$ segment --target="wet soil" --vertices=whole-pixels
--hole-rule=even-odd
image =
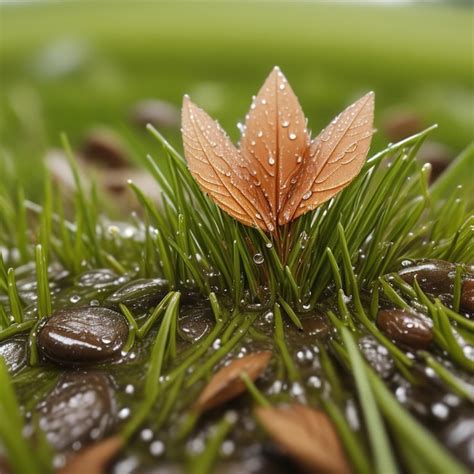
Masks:
[[[27,419],[39,418],[39,425],[56,452],[55,466],[61,466],[71,452],[120,429],[136,412],[145,399],[144,380],[149,366],[151,349],[159,327],[159,321],[142,341],[137,339],[131,351],[126,354],[120,351],[127,334],[127,327],[118,311],[120,303],[126,304],[141,324],[167,292],[167,283],[159,279],[137,279],[116,275],[109,270],[92,270],[72,279],[59,270],[52,284],[54,315],[44,324],[39,337],[40,352],[45,356],[37,367],[28,366],[26,338],[17,336],[0,344],[0,353],[6,360]],[[208,378],[204,377],[194,382],[192,377],[215,352],[240,330],[240,323],[233,327],[230,320],[196,362],[190,365],[181,378],[176,404],[167,417],[163,415],[168,390],[166,377],[162,379],[164,395],[151,410],[146,421],[111,467],[110,472],[184,473],[188,457],[201,453],[213,425],[227,412],[234,412],[239,420],[221,446],[216,473],[288,473],[299,472],[297,467],[269,441],[257,424],[251,410],[253,401],[247,393],[201,416],[184,437],[182,432],[189,409],[198,397]],[[416,364],[413,383],[406,380],[397,369],[387,349],[360,327],[359,347],[367,360],[403,405],[425,426],[463,463],[474,469],[474,455],[471,447],[473,419],[471,404],[446,388],[417,358],[417,349],[430,347],[430,329],[417,314],[398,312],[387,302],[381,302],[385,312],[378,315],[377,324]],[[327,309],[336,305],[330,300],[301,315],[303,330],[299,330],[285,319],[285,341],[299,376],[295,380],[287,375],[274,342],[274,314],[266,308],[254,308],[250,315],[256,319],[251,328],[211,369],[215,370],[230,360],[257,351],[268,350],[275,354],[263,376],[257,382],[258,388],[274,402],[295,400],[318,407],[322,398],[333,396],[333,387],[322,369],[321,350],[333,355],[329,343],[334,332],[325,315]],[[205,343],[216,325],[209,301],[183,292],[177,331],[177,359],[166,361],[166,371],[172,371],[193,348]],[[434,262],[418,262],[415,269],[405,268],[400,274],[408,283],[416,276],[427,292],[448,293],[453,290],[453,266],[440,263],[430,275]],[[342,384],[343,394],[337,401],[354,431],[365,437],[359,405],[354,397],[352,378],[334,356],[335,366]],[[65,346],[59,351],[51,350],[54,344],[47,339],[60,326],[67,331],[60,334],[63,345],[84,343],[87,347],[70,354]],[[92,323],[81,328],[83,339],[69,341],[69,325],[85,313]],[[27,271],[24,279],[19,279],[21,295],[26,301],[34,285]],[[474,390],[474,379],[463,370],[451,365],[452,371]],[[434,350],[436,357],[450,367],[444,353]],[[31,305],[27,314],[35,314],[35,300],[31,297]],[[467,303],[463,312],[468,319],[473,317]],[[470,283],[463,283],[468,296],[472,288]],[[113,324],[106,323],[112,314]]]

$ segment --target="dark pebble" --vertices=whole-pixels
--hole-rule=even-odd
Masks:
[[[181,337],[189,342],[197,342],[202,338],[210,331],[214,324],[214,318],[210,309],[206,308],[198,308],[194,309],[184,310],[180,316],[179,321],[179,328]]]
[[[118,355],[128,335],[128,326],[124,317],[120,314],[107,308],[88,306],[61,310],[56,312],[46,322],[39,332],[38,343],[42,353],[48,358],[62,365],[71,365],[89,363],[98,363]]]
[[[109,306],[116,309],[120,303],[124,304],[132,311],[145,310],[157,305],[168,291],[169,287],[167,281],[163,279],[138,279],[123,286],[104,300],[104,305]]]
[[[99,440],[105,436],[114,422],[115,414],[115,404],[111,385],[108,377],[103,374],[91,372],[87,373],[74,372],[63,374],[53,389],[37,407],[39,414],[39,426],[44,431],[51,446],[58,451],[65,451],[78,448],[92,441]]]
[[[112,130],[99,128],[89,132],[82,145],[80,152],[82,158],[86,161],[101,167],[112,168],[117,168],[128,167],[129,163],[126,151],[119,137]]]
[[[411,110],[395,110],[390,113],[385,119],[382,124],[382,127],[387,136],[391,141],[396,142],[415,134],[419,132],[423,129],[423,124],[421,119],[417,113]]]
[[[412,285],[415,277],[422,290],[425,292],[437,295],[445,293],[452,293],[453,289],[456,267],[453,263],[442,260],[433,260],[426,259],[416,261],[411,265],[404,268],[398,272],[399,276],[409,284]]]
[[[13,338],[0,344],[0,357],[3,357],[8,370],[11,375],[17,372],[25,365],[27,357],[26,340],[23,338]]]
[[[461,298],[460,302],[462,308],[471,312],[474,312],[474,279],[467,279],[463,282],[462,287]]]
[[[377,325],[386,335],[397,342],[404,344],[414,349],[423,349],[429,346],[433,338],[433,334],[432,330],[422,315],[399,309],[388,309],[386,310],[380,310],[377,315]]]
[[[144,127],[148,124],[151,124],[157,127],[178,127],[180,123],[180,111],[176,106],[168,102],[150,99],[141,101],[135,104],[132,109],[130,114],[130,118],[133,123],[140,127]]]
[[[393,375],[394,371],[394,362],[386,347],[380,344],[371,336],[365,336],[359,339],[358,344],[360,349],[367,361],[371,366],[382,378],[387,379]]]
[[[468,466],[471,471],[474,471],[474,416],[462,416],[448,425],[442,433],[443,443],[447,448],[453,452],[456,458]]]

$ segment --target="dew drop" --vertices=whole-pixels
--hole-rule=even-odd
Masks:
[[[144,429],[140,432],[140,436],[143,441],[151,441],[153,437],[153,432],[151,429],[147,428],[145,429]]]
[[[292,140],[296,140],[297,136],[295,133],[290,133],[289,135],[289,139]]]
[[[256,253],[253,257],[253,261],[258,265],[262,264],[264,262],[264,258],[262,254],[260,253]]]
[[[283,121],[281,125],[282,125],[283,128],[287,128],[289,126],[290,122],[288,120],[284,120],[286,121]]]
[[[302,197],[303,200],[307,200],[311,197],[312,193],[311,189],[310,191],[306,192]]]
[[[150,445],[150,452],[153,456],[157,456],[161,455],[164,451],[165,447],[163,442],[159,440],[154,440]]]
[[[269,165],[273,166],[275,163],[275,159],[272,157],[271,156],[268,160]]]
[[[124,408],[123,408],[118,412],[118,416],[120,419],[124,419],[129,417],[131,412],[130,409],[131,408],[126,407]]]
[[[264,318],[267,323],[273,323],[274,317],[274,313],[271,311],[269,311],[265,313]]]

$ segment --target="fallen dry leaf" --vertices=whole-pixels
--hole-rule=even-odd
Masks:
[[[256,416],[266,431],[279,446],[310,472],[318,472],[343,474],[351,472],[349,466],[337,435],[331,422],[325,413],[300,404],[293,404],[288,406],[276,407],[260,407],[256,409]]]
[[[244,392],[247,388],[241,378],[242,373],[246,373],[251,380],[256,380],[263,372],[267,366],[271,357],[271,352],[265,351],[251,354],[242,358],[236,359],[218,371],[211,379],[201,394],[194,406],[194,410],[201,412],[219,405],[231,399]]]
[[[123,447],[124,441],[120,436],[113,436],[85,448],[72,457],[67,462],[65,466],[58,471],[58,474],[101,474],[105,473],[108,464],[119,451]]]
[[[358,175],[366,158],[373,132],[374,95],[370,92],[337,116],[312,142],[307,127],[306,120],[298,100],[286,79],[278,68],[274,68],[251,105],[238,151],[220,126],[185,95],[182,112],[183,145],[189,169],[200,186],[223,210],[245,225],[256,226],[273,233],[278,225],[284,225],[325,202],[342,190]]]

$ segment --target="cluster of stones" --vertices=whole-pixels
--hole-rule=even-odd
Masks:
[[[428,317],[414,310],[394,309],[380,309],[377,315],[377,324],[384,333],[396,342],[413,349],[425,349],[429,346],[433,339],[432,323]],[[398,274],[406,283],[413,285],[415,278],[422,290],[429,294],[449,301],[452,297],[456,271],[456,264],[441,260],[421,260],[402,269]],[[463,310],[470,312],[474,311],[474,277],[473,270],[470,266],[465,272],[466,274],[462,282],[460,305]]]
[[[38,334],[38,344],[41,354],[47,359],[55,364],[77,370],[68,370],[60,377],[52,391],[46,396],[38,406],[40,427],[46,434],[48,441],[57,452],[63,452],[80,449],[84,444],[104,437],[114,423],[116,409],[110,377],[97,370],[87,370],[88,366],[104,362],[119,357],[128,334],[128,326],[124,318],[120,313],[104,307],[85,306],[56,311],[44,324]]]
[[[38,349],[43,359],[55,365],[62,367],[64,371],[54,387],[37,407],[39,414],[39,424],[50,444],[59,454],[77,450],[89,443],[101,439],[110,431],[117,418],[117,406],[114,394],[114,382],[111,377],[100,369],[100,364],[122,360],[123,348],[129,333],[128,323],[118,308],[121,302],[134,311],[147,309],[162,299],[166,284],[165,280],[155,279],[143,279],[125,284],[105,299],[102,306],[91,305],[67,308],[55,311],[40,327],[37,336]],[[76,283],[80,287],[87,287],[104,290],[117,282],[117,275],[105,270],[95,270],[82,275]]]

